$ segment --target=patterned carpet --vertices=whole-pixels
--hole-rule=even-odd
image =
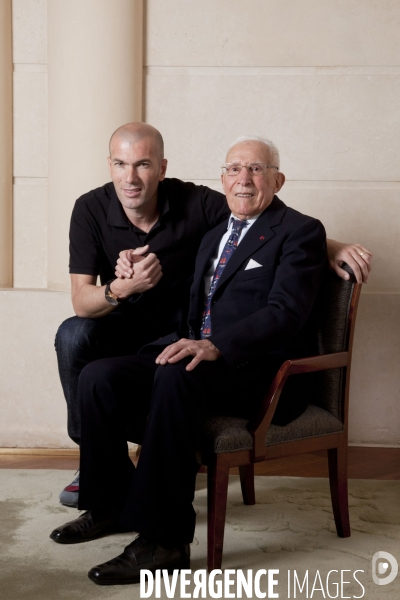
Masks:
[[[336,537],[331,509],[328,483],[326,479],[256,477],[256,506],[249,507],[242,504],[238,478],[233,476],[230,480],[223,568],[243,571],[247,578],[247,569],[252,569],[252,581],[259,570],[277,569],[279,573],[272,576],[278,583],[271,590],[283,598],[361,597],[370,600],[397,600],[400,596],[400,574],[390,583],[381,586],[373,582],[371,562],[374,554],[380,551],[390,552],[400,564],[400,481],[351,480],[350,485],[350,509],[352,536],[348,540]],[[102,599],[135,600],[140,597],[140,586],[98,587],[87,578],[88,569],[115,556],[133,539],[133,534],[119,534],[84,544],[63,546],[55,544],[47,536],[55,527],[73,518],[78,512],[58,504],[58,492],[73,476],[73,472],[44,470],[0,470],[0,596],[1,600],[95,600]],[[206,568],[206,502],[205,475],[199,475],[195,506],[198,513],[196,535],[192,548],[192,571]],[[392,568],[386,559],[377,562],[378,576],[381,580],[389,575]],[[236,597],[237,573],[230,573],[231,587],[225,589]],[[260,592],[268,592],[268,575],[260,574]],[[189,584],[185,590],[187,594],[193,594],[194,582],[190,578]],[[168,598],[162,582],[160,598]],[[173,597],[181,598],[178,578],[178,586]]]

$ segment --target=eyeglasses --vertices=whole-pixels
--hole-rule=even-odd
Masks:
[[[279,170],[278,167],[266,165],[262,163],[254,163],[247,165],[243,165],[239,163],[227,163],[221,166],[223,174],[231,177],[235,177],[239,175],[244,167],[246,168],[248,173],[251,177],[258,177],[262,176],[266,174],[268,169],[275,169]]]

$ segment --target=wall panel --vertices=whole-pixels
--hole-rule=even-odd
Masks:
[[[47,233],[47,185],[48,163],[48,98],[47,75],[47,0],[13,0],[14,119],[13,151],[14,163],[14,262],[13,267],[15,288],[47,288],[47,250],[45,246]]]
[[[146,119],[161,130],[165,137],[167,154],[170,160],[170,174],[187,178],[208,179],[216,177],[227,146],[240,134],[257,134],[273,139],[281,150],[282,166],[287,177],[292,180],[355,181],[400,181],[400,163],[398,159],[400,132],[400,120],[394,108],[400,98],[400,67],[382,75],[376,71],[362,72],[358,69],[346,69],[220,68],[167,68],[149,67],[146,73]]]
[[[217,0],[147,0],[147,41],[146,64],[153,66],[278,66],[336,66],[369,65],[398,66],[398,32],[400,24],[400,4],[392,0],[282,0]]]
[[[14,187],[14,282],[14,288],[47,288],[47,181],[46,180],[23,178],[17,178]]]
[[[12,9],[11,0],[1,0],[0,5],[0,133],[0,256],[0,287],[8,287],[12,285],[12,125]]]
[[[66,430],[67,411],[59,379],[54,344],[54,337],[60,322],[73,314],[69,293],[31,290],[0,290],[0,330],[7,343],[0,346],[0,367],[3,375],[0,379],[0,447],[77,447],[68,437]]]

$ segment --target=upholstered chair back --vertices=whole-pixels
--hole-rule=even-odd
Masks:
[[[318,354],[326,354],[347,351],[349,338],[348,321],[351,299],[355,281],[353,275],[351,281],[346,281],[340,278],[334,272],[326,271],[317,303],[318,337]],[[343,411],[345,376],[345,368],[339,368],[319,372],[314,375],[315,379],[312,403],[327,410],[341,420],[343,420]]]

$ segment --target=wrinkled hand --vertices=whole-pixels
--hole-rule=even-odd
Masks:
[[[143,247],[139,247],[135,249],[124,250],[119,253],[119,257],[116,264],[115,273],[116,277],[121,279],[128,278],[132,278],[134,271],[133,267],[135,263],[139,262],[145,259],[146,256],[149,249],[149,244]]]
[[[135,293],[143,293],[154,287],[158,283],[162,276],[162,270],[160,262],[154,253],[147,254],[150,246],[146,246],[138,248],[134,250],[128,250],[121,252],[117,263],[116,272],[117,278],[112,284],[112,290],[119,298],[124,299]],[[131,265],[127,270],[126,266],[127,262]]]
[[[372,267],[372,253],[360,244],[351,244],[343,243],[332,240],[328,240],[328,256],[330,267],[337,275],[346,280],[351,276],[341,267],[343,263],[347,263],[353,271],[358,283],[367,283],[369,274]]]
[[[182,339],[164,349],[156,359],[156,363],[160,365],[164,365],[168,363],[173,364],[186,357],[193,356],[192,361],[187,365],[186,370],[189,371],[193,370],[201,361],[216,361],[221,355],[220,351],[208,340],[191,340],[183,338]]]

